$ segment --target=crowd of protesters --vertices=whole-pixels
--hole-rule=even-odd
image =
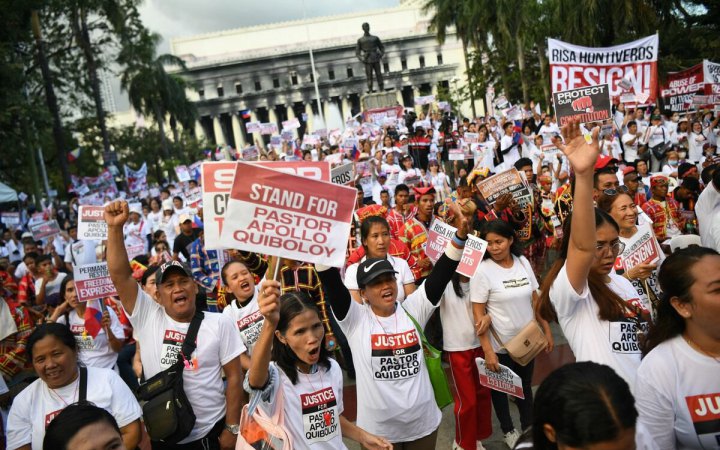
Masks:
[[[0,248],[0,426],[8,449],[72,448],[73,439],[104,439],[119,448],[134,449],[147,439],[142,410],[134,394],[143,383],[183,360],[183,387],[196,418],[192,430],[178,442],[151,441],[152,449],[235,448],[243,405],[249,403],[272,416],[280,407],[294,448],[345,448],[343,437],[370,449],[434,449],[442,419],[423,357],[421,329],[445,353],[454,401],[455,449],[480,449],[491,435],[493,410],[508,448],[581,448],[718,449],[720,444],[720,158],[717,151],[719,117],[711,111],[667,115],[655,107],[631,108],[615,105],[611,133],[600,137],[600,123],[558,127],[553,117],[528,104],[521,121],[492,116],[461,120],[440,112],[406,116],[404,124],[378,126],[360,136],[354,149],[325,137],[297,154],[302,141],[277,148],[257,142],[261,160],[303,159],[355,165],[357,197],[345,268],[333,268],[234,249],[209,249],[204,242],[202,205],[188,204],[182,193],[199,186],[199,179],[158,186],[159,196],[121,200],[105,198],[106,240],[77,240],[78,197],[36,211],[31,207],[20,210],[20,225],[4,226]],[[578,363],[558,369],[532,394],[533,363],[518,365],[503,346],[535,320],[547,338],[546,352],[553,352],[555,335],[563,334]],[[118,295],[81,303],[73,277],[74,267],[105,261]],[[479,384],[478,356],[492,372],[508,366],[520,376],[525,396],[514,401],[521,420],[514,424],[507,395]],[[488,203],[477,183],[515,168],[531,187],[532,201],[522,206],[508,193]],[[455,272],[469,234],[487,241],[486,255],[473,278]],[[432,220],[446,221],[458,231],[435,263],[424,253]],[[659,256],[625,269],[625,251],[645,229],[651,231]],[[343,385],[345,379],[357,380],[357,422],[344,416]],[[56,219],[62,231],[53,237],[35,241],[29,229],[33,223]],[[200,315],[196,344],[191,354],[184,354],[182,344]],[[450,159],[453,149],[463,149],[464,160]]]

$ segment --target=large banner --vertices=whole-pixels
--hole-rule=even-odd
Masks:
[[[236,166],[236,172],[227,204],[226,220],[222,230],[220,244],[225,248],[233,248],[337,267],[344,266],[346,248],[355,202],[356,193],[355,189],[323,181],[311,180],[239,161]]]
[[[574,45],[553,39],[548,39],[548,45],[552,92],[564,91],[581,87],[609,84],[611,97],[619,97],[624,90],[619,84],[625,77],[633,86],[629,89],[636,94],[648,94],[647,104],[656,102],[657,82],[657,66],[659,39],[657,34],[628,43],[608,48],[591,48]]]
[[[203,162],[202,167],[202,195],[204,227],[204,236],[206,248],[215,250],[223,248],[220,244],[220,236],[227,208],[227,202],[233,183],[238,162]],[[290,174],[301,176],[305,178],[329,182],[331,177],[330,164],[326,162],[308,161],[286,162],[263,162],[252,163],[256,165],[266,167]]]
[[[703,95],[720,94],[720,65],[706,60],[683,71],[668,73],[666,84],[662,87],[661,96],[665,109],[669,109],[673,112],[685,112],[697,106],[693,100],[695,95],[701,96]]]

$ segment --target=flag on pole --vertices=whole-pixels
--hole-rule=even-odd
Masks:
[[[70,151],[67,155],[68,162],[72,163],[76,161],[79,157],[81,153],[81,148],[79,147],[74,150]]]
[[[353,147],[350,153],[350,156],[353,161],[358,161],[360,157],[360,153],[358,150],[357,145],[353,144]]]
[[[97,308],[98,307],[97,300],[96,300],[89,303],[86,308],[84,316],[85,328],[85,333],[89,334],[92,338],[96,338],[99,333],[102,329],[101,320],[102,322],[102,310]]]

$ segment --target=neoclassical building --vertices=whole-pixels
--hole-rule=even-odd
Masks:
[[[309,53],[312,47],[322,108],[326,118],[334,103],[344,119],[360,112],[360,98],[367,90],[364,66],[355,56],[356,41],[362,34],[361,23],[370,23],[371,33],[381,38],[385,48],[382,68],[386,91],[395,91],[399,103],[409,107],[413,106],[415,97],[438,92],[439,85],[449,89],[457,83],[464,84],[465,66],[461,44],[450,30],[445,45],[439,45],[434,34],[428,31],[430,15],[422,12],[422,2],[418,0],[400,0],[399,7],[262,25],[174,39],[171,43],[171,52],[185,61],[188,69],[183,75],[196,89],[189,93],[200,114],[194,130],[197,135],[219,145],[228,144],[238,149],[261,136],[247,133],[245,124],[250,121],[273,122],[282,130],[282,121],[297,117],[301,123],[300,134],[308,127],[313,130],[313,119],[319,116]],[[466,112],[471,108],[468,102],[462,109]]]

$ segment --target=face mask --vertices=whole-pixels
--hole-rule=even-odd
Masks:
[[[668,164],[672,166],[676,166],[678,164],[678,160],[668,160]]]

